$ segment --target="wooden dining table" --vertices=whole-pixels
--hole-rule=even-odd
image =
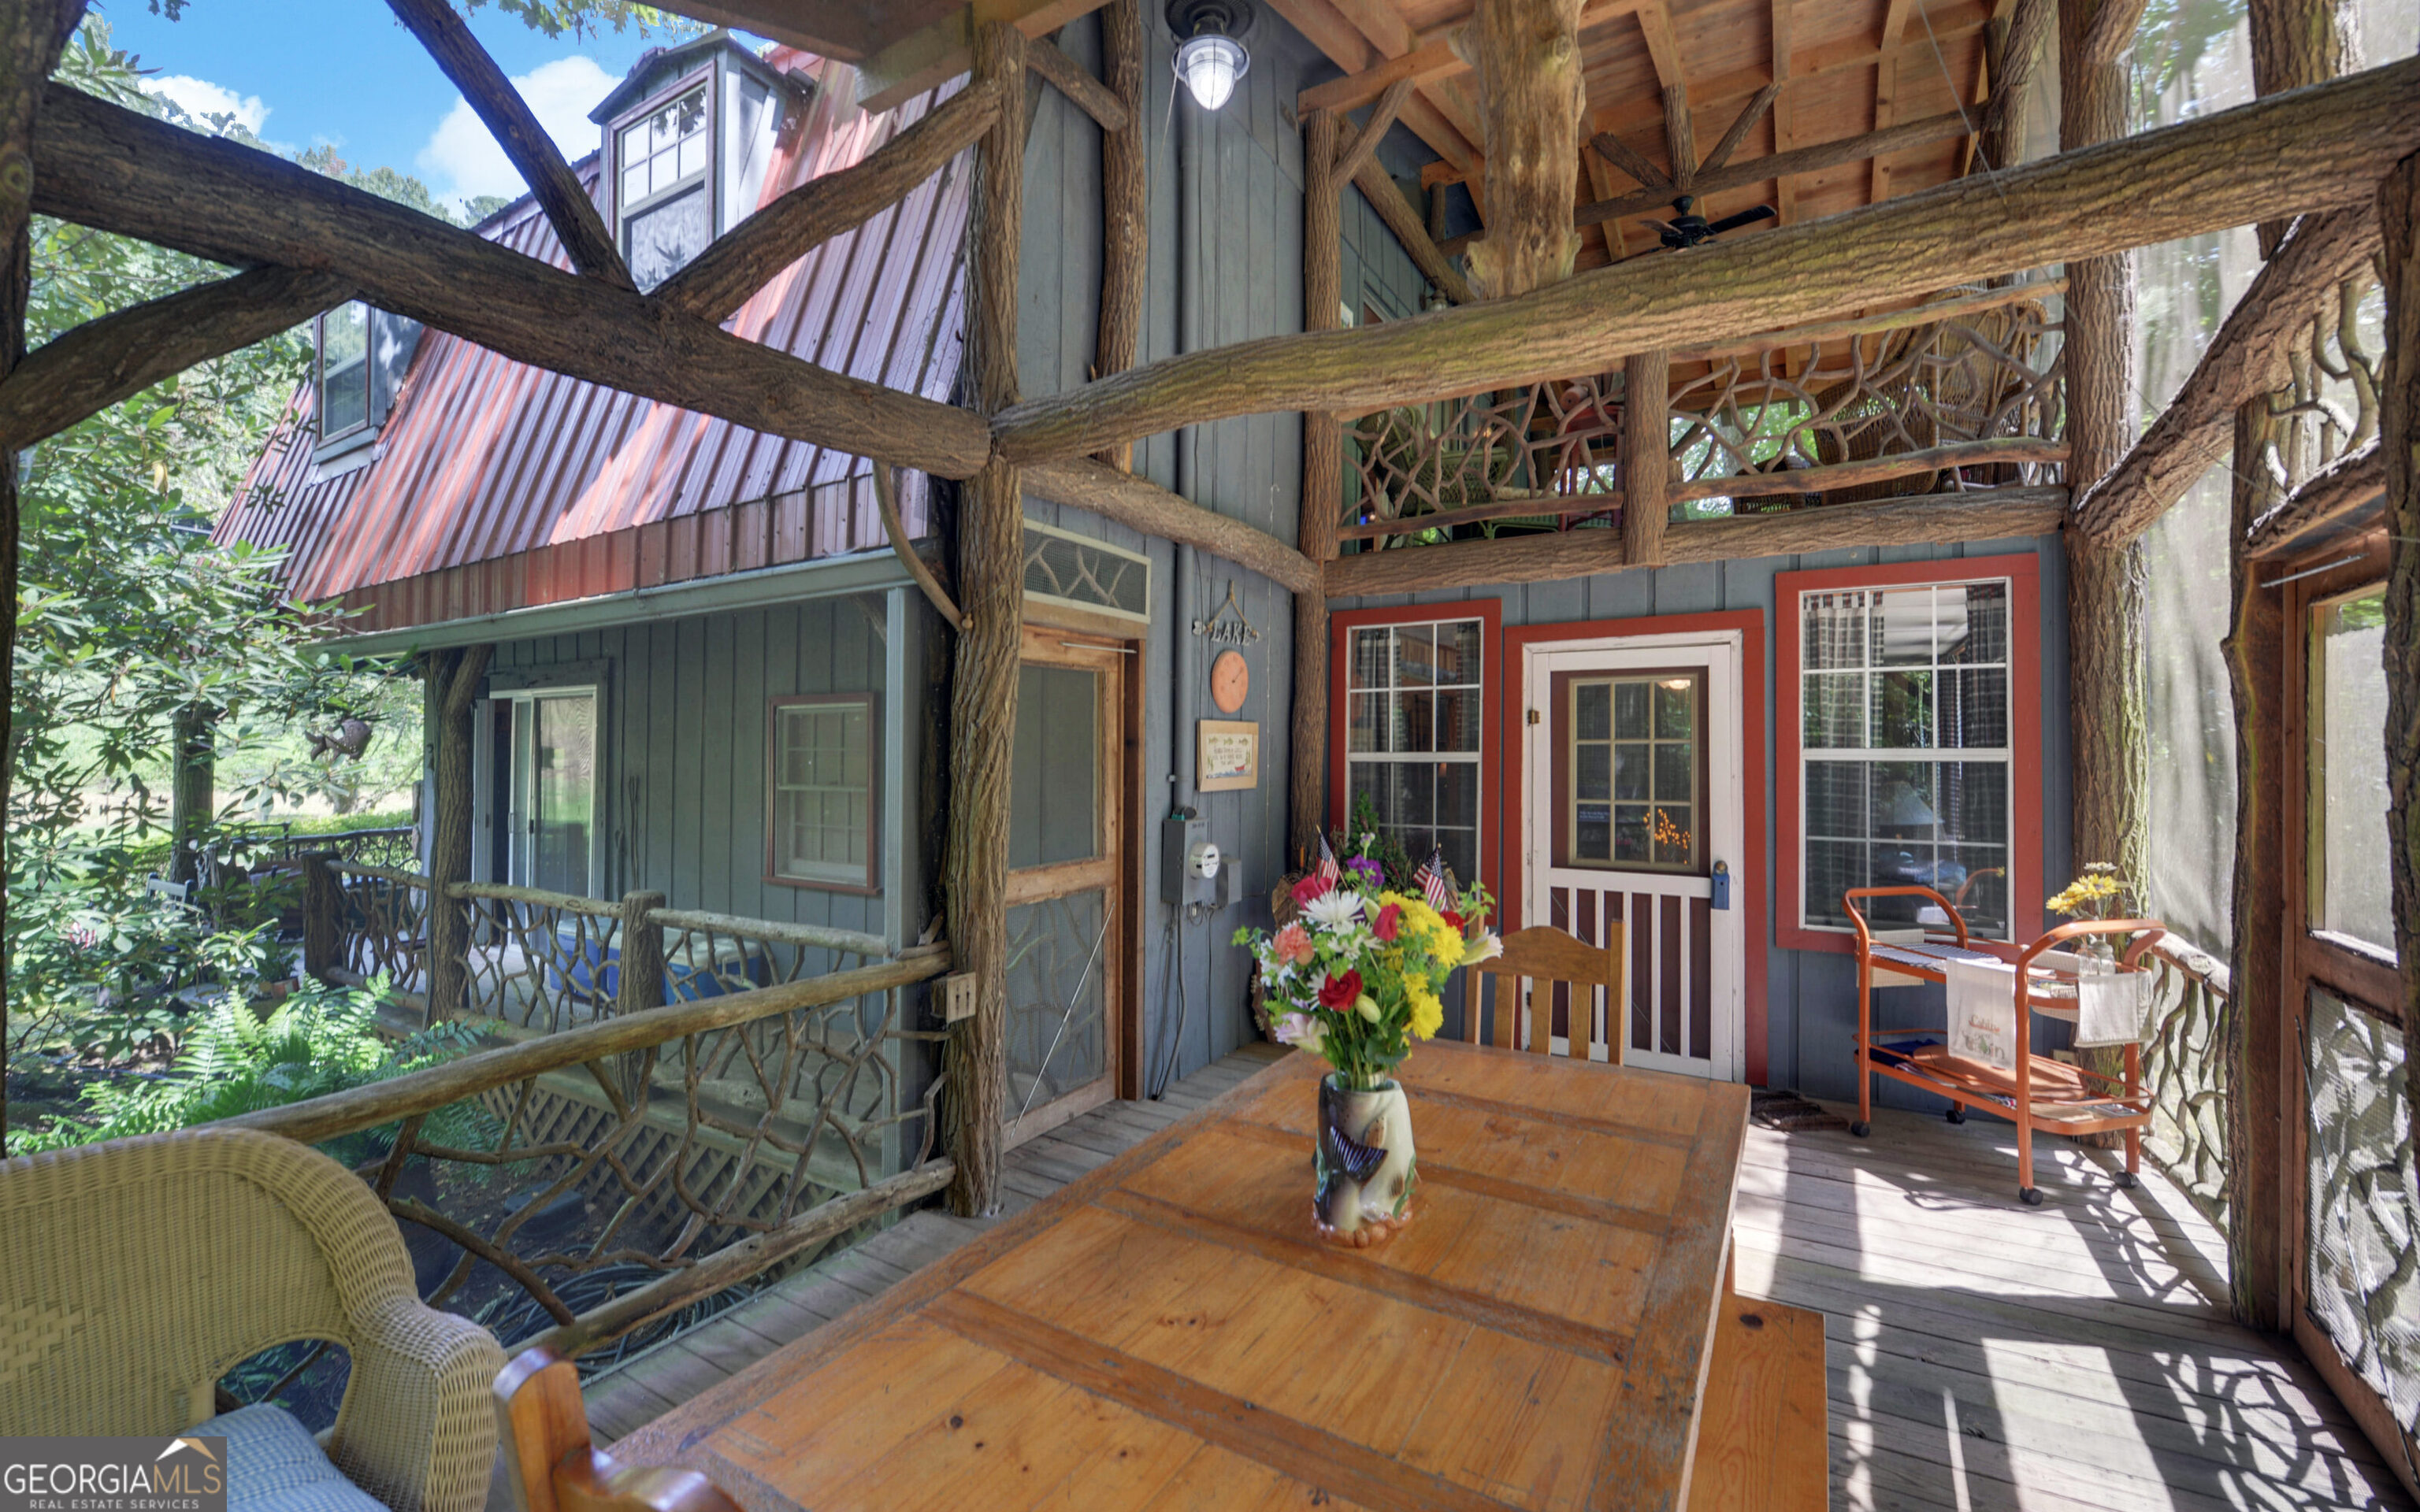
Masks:
[[[616,1459],[701,1470],[748,1510],[1063,1507],[1683,1508],[1727,1250],[1749,1095],[1743,1086],[1440,1041],[1421,1045],[1404,1071],[1419,1157],[1413,1222],[1388,1243],[1360,1251],[1322,1242],[1311,1226],[1311,1150],[1319,1060],[1296,1053],[828,1326],[762,1360],[614,1445]]]

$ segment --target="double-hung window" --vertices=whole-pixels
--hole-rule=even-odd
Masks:
[[[1851,888],[1916,886],[1931,888],[1953,904],[1978,935],[2009,938],[2013,903],[2039,886],[2039,823],[2020,820],[2039,808],[2039,793],[2021,802],[2020,783],[2039,781],[2038,764],[2018,760],[2024,740],[2034,738],[2033,563],[2030,559],[1894,566],[1864,572],[1786,574],[1777,579],[1783,631],[1781,720],[1785,764],[1783,855],[1786,935],[1839,935],[1852,928],[1843,897]],[[1937,906],[1914,897],[1879,901],[1867,908],[1868,918],[1894,925],[1944,922]]]
[[[704,78],[618,129],[615,157],[619,171],[618,204],[623,251],[635,283],[643,289],[652,288],[684,266],[715,239],[710,177],[715,159],[710,103],[710,79]]]
[[[871,693],[776,699],[771,704],[768,856],[768,880],[869,891],[875,884],[876,791],[875,701]]]
[[[1484,661],[1487,620],[1473,614],[1342,627],[1345,656],[1345,789],[1347,804],[1367,795],[1386,834],[1401,841],[1417,862],[1437,849],[1465,884],[1480,877]]]
[[[755,210],[767,189],[778,139],[806,86],[781,74],[724,33],[659,53],[632,74],[590,114],[603,129],[613,229],[633,279],[641,289],[653,289],[685,266],[716,239]]]

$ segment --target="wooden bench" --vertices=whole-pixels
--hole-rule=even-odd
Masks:
[[[1824,1320],[1821,1313],[1731,1294],[1722,1299],[1701,1402],[1697,1445],[1687,1504],[1688,1512],[1821,1512],[1829,1505]]]

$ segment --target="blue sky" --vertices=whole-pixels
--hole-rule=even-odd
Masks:
[[[158,87],[192,110],[233,110],[267,140],[288,151],[332,143],[348,162],[363,168],[388,166],[422,178],[442,199],[522,192],[520,181],[454,87],[380,0],[190,0],[176,23],[153,14],[147,0],[105,0],[92,8],[108,19],[116,45],[137,54]],[[489,5],[470,13],[472,26],[571,158],[596,147],[596,131],[583,115],[660,35],[644,38],[635,28],[550,39]]]

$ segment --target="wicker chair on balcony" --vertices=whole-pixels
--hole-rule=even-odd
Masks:
[[[499,1433],[489,1390],[504,1361],[494,1338],[476,1324],[421,1304],[408,1253],[383,1203],[358,1177],[308,1147],[251,1131],[207,1128],[123,1140],[0,1162],[0,1419],[11,1433],[149,1436],[187,1433],[212,1418],[218,1379],[240,1361],[287,1340],[331,1339],[349,1351],[350,1380],[324,1450],[345,1480],[394,1512],[476,1512],[487,1497]],[[244,1421],[281,1420],[289,1444],[301,1431],[273,1408],[248,1408]],[[227,1427],[240,1478],[245,1449]],[[233,1504],[245,1504],[244,1487],[230,1484]]]

